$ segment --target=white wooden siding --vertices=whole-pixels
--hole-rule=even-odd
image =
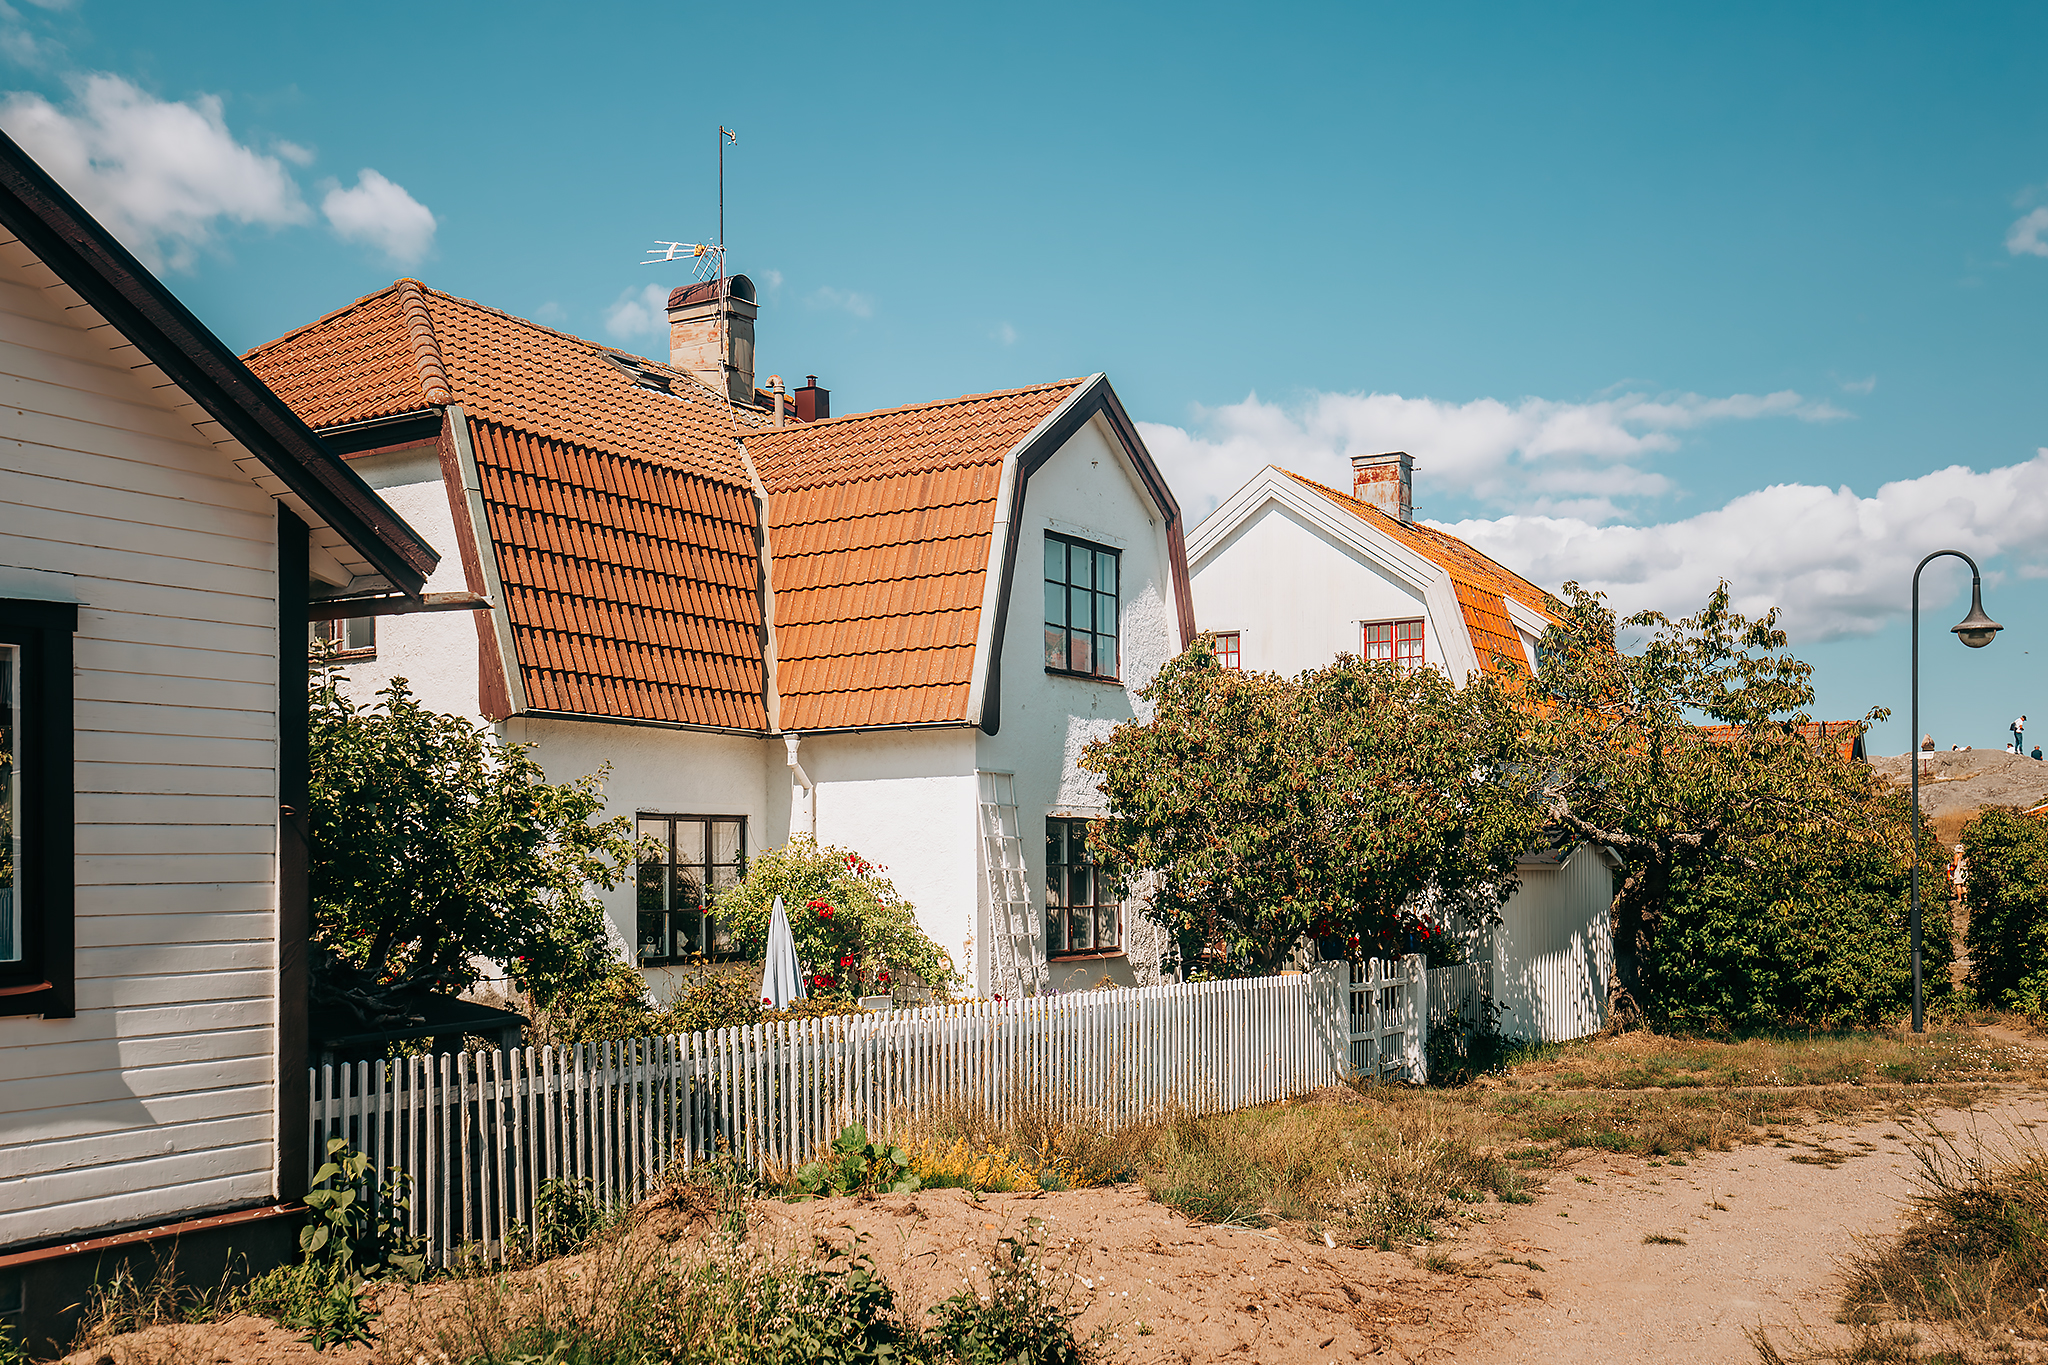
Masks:
[[[1605,1023],[1607,987],[1613,960],[1610,916],[1614,876],[1596,848],[1582,844],[1558,868],[1521,869],[1521,887],[1502,909],[1502,925],[1491,934],[1491,977],[1495,1002],[1502,1007],[1498,1027],[1509,1037],[1561,1041],[1596,1033]]]
[[[275,1164],[276,798],[275,503],[240,466],[244,452],[14,242],[0,246],[0,594],[78,602],[81,614],[75,648],[77,1018],[0,1020],[0,1247],[171,1218],[272,1196]]]

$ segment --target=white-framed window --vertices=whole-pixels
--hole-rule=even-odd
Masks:
[[[1392,661],[1411,668],[1424,664],[1424,622],[1421,618],[1363,623],[1363,647],[1361,657],[1366,661]]]
[[[1052,816],[1046,818],[1047,952],[1051,958],[1066,954],[1120,952],[1121,948],[1121,897],[1101,871],[1086,845],[1087,818]]]
[[[329,645],[342,657],[373,657],[376,649],[376,618],[372,616],[331,620],[312,621],[308,628],[312,639]]]

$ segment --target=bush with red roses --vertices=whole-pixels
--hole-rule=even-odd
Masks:
[[[914,910],[878,868],[851,850],[820,845],[801,835],[785,846],[752,857],[745,880],[719,895],[714,911],[729,928],[735,948],[757,960],[765,956],[767,930],[774,900],[780,894],[806,977],[806,986],[814,996],[855,999],[920,986],[940,996],[952,992],[960,980],[948,955],[919,928]]]

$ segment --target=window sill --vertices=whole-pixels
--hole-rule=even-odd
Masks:
[[[1071,963],[1112,960],[1127,957],[1126,950],[1119,948],[1113,950],[1073,952],[1049,954],[1048,963]]]
[[[1122,679],[1113,675],[1101,675],[1047,667],[1044,671],[1047,676],[1066,678],[1079,681],[1100,683],[1117,687],[1123,687]]]

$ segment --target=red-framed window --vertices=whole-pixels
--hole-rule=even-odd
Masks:
[[[1214,642],[1214,654],[1221,667],[1234,670],[1241,669],[1240,640],[1240,632],[1217,632]]]
[[[1424,622],[1420,619],[1363,623],[1363,659],[1367,661],[1393,661],[1408,667],[1419,667],[1424,661]]]

